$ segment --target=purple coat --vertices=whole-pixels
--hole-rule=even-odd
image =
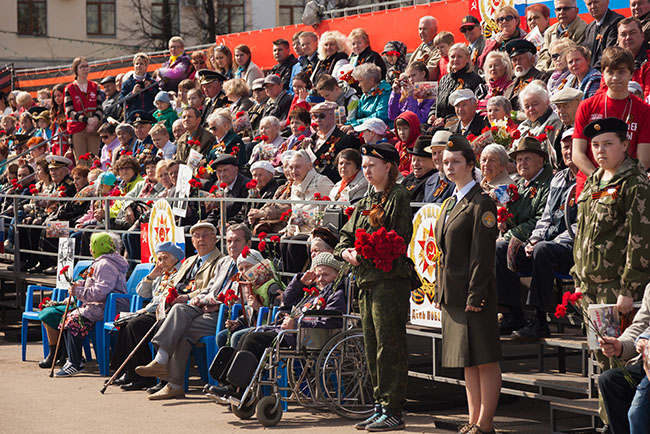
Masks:
[[[128,263],[122,256],[117,253],[111,253],[102,255],[94,261],[89,270],[89,277],[86,278],[84,286],[77,289],[76,294],[77,298],[83,302],[78,312],[85,318],[91,321],[96,322],[103,320],[105,304],[108,294],[112,292],[126,294],[126,273],[128,269]],[[121,298],[117,302],[116,312],[124,311],[128,311],[128,300]]]
[[[411,96],[407,97],[404,101],[400,101],[401,95],[397,94],[393,91],[390,96],[389,100],[388,115],[390,119],[394,121],[400,114],[406,111],[411,111],[417,115],[420,122],[422,124],[426,123],[428,119],[430,110],[435,100],[433,99],[425,99],[419,102]]]
[[[171,66],[168,59],[158,71],[161,82],[160,84],[161,90],[168,91],[172,91],[176,92],[179,84],[183,80],[189,77],[192,71],[192,65],[189,57],[184,53],[178,57],[174,63]]]

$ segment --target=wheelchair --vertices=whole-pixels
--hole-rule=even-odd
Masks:
[[[210,373],[216,380],[226,380],[232,385],[244,390],[241,398],[213,398],[218,403],[230,406],[233,413],[242,420],[249,419],[256,415],[257,420],[266,427],[277,426],[288,403],[295,403],[304,407],[319,409],[328,409],[345,418],[352,419],[364,419],[370,416],[374,410],[374,404],[371,378],[365,359],[363,334],[359,327],[360,317],[351,313],[352,285],[349,279],[346,286],[347,313],[329,310],[308,310],[297,318],[298,329],[282,330],[270,346],[266,348],[260,360],[247,351],[239,351],[233,360],[234,348],[226,347],[222,348],[210,367]],[[301,327],[302,318],[327,318],[340,317],[343,323],[342,329],[325,329]],[[282,345],[284,338],[294,334],[296,343],[294,349]]]

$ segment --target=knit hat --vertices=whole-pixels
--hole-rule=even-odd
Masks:
[[[275,174],[275,169],[271,163],[269,161],[265,160],[261,160],[256,162],[251,165],[250,170],[251,172],[256,169],[259,168],[263,169],[272,174]]]
[[[337,272],[341,270],[343,263],[338,261],[334,258],[333,254],[326,252],[322,252],[312,259],[312,264],[311,268],[314,269],[318,266],[323,265],[327,266],[337,271]]]
[[[127,123],[120,123],[116,128],[116,134],[123,131],[128,133],[129,134],[133,137],[135,137],[135,130],[132,125],[131,125]]]

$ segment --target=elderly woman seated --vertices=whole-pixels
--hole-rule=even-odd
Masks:
[[[550,104],[550,98],[544,83],[540,81],[534,81],[519,92],[519,103],[526,116],[526,120],[519,125],[520,137],[531,136],[537,137],[540,142],[544,151],[548,153],[551,164],[555,167],[557,163],[557,158],[553,144],[555,140],[555,136],[562,126],[562,124],[557,114],[553,110]]]
[[[92,329],[95,322],[103,320],[106,298],[110,292],[126,294],[126,274],[128,267],[126,260],[119,254],[119,236],[107,233],[95,233],[91,238],[90,250],[94,260],[92,264],[86,272],[84,280],[72,283],[70,290],[70,297],[74,297],[83,303],[80,307],[68,312],[65,323],[59,327],[60,320],[65,310],[65,306],[56,306],[54,312],[41,312],[41,319],[53,329],[60,327],[65,342],[68,358],[61,370],[56,373],[56,377],[60,378],[73,376],[83,371],[82,357],[83,341]],[[125,311],[129,309],[125,299],[118,299],[116,311]]]
[[[345,35],[337,31],[326,31],[320,37],[318,43],[318,56],[319,60],[314,69],[310,78],[313,83],[316,83],[322,74],[328,74],[336,78],[340,78],[340,71],[343,66],[349,63],[347,51],[348,49]]]
[[[488,120],[493,127],[498,122],[506,121],[507,125],[507,132],[512,133],[518,129],[518,125],[513,121],[511,116],[512,106],[509,100],[503,96],[496,96],[491,98],[487,102],[486,111]]]
[[[275,325],[264,326],[244,336],[239,342],[236,353],[222,348],[214,360],[226,366],[230,365],[229,360],[233,360],[233,376],[238,378],[237,384],[230,384],[231,374],[223,372],[218,379],[223,385],[210,387],[210,393],[220,397],[240,397],[243,389],[252,378],[255,368],[245,373],[235,359],[239,358],[260,360],[266,348],[270,346],[282,330],[294,330],[298,328],[312,328],[333,329],[341,327],[342,321],[340,317],[312,318],[305,316],[300,320],[300,316],[311,310],[335,310],[343,312],[346,306],[345,295],[345,288],[342,279],[335,288],[335,284],[342,265],[331,253],[321,253],[313,259],[311,270],[303,274],[296,275],[289,284],[283,295],[283,301]],[[282,346],[289,347],[296,346],[296,334],[285,334],[280,342]],[[308,291],[314,287],[316,291]],[[291,299],[291,303],[284,302]]]
[[[484,148],[480,156],[480,167],[483,177],[480,184],[484,191],[490,193],[496,188],[501,185],[508,185],[513,183],[513,179],[509,176],[507,169],[509,158],[507,153],[504,147],[498,144],[490,144]]]
[[[504,95],[505,91],[512,82],[513,70],[512,64],[509,57],[506,53],[498,51],[492,51],[487,55],[483,69],[484,75],[486,79],[486,84],[481,84],[476,92],[479,102],[479,108],[484,109],[487,105],[489,100],[494,97]]]
[[[381,79],[381,70],[378,66],[369,63],[356,66],[352,74],[353,78],[357,80],[363,93],[359,101],[359,104],[355,115],[347,120],[346,125],[342,126],[341,130],[348,134],[352,132],[353,127],[360,125],[368,118],[379,118],[391,129],[393,124],[388,115],[388,104],[391,92],[391,87],[386,81]]]
[[[347,201],[353,203],[365,196],[368,187],[368,183],[361,169],[361,154],[355,149],[348,148],[338,152],[335,162],[338,172],[342,179],[335,184],[329,194],[330,198],[335,201]]]
[[[257,161],[264,160],[272,161],[273,160],[279,149],[283,141],[283,137],[279,135],[283,127],[280,121],[276,116],[265,116],[260,122],[259,133],[260,131],[259,141],[253,148],[251,156],[248,163],[251,165]]]
[[[211,161],[224,154],[230,154],[237,155],[239,167],[243,167],[246,162],[246,155],[244,143],[240,136],[233,131],[233,126],[232,119],[228,112],[219,110],[214,112],[207,117],[208,130],[215,136],[215,142],[209,151],[206,160]]]
[[[289,170],[292,174],[293,180],[290,199],[297,201],[312,201],[327,196],[331,191],[333,184],[330,179],[323,175],[318,174],[314,168],[308,153],[302,149],[292,157],[289,163]],[[306,241],[310,232],[317,224],[324,207],[317,205],[296,203],[292,207],[284,237],[290,240]],[[284,267],[287,272],[300,272],[305,264],[306,248],[301,244],[286,244],[282,243],[281,248]]]
[[[567,64],[566,53],[570,50],[576,48],[577,44],[568,38],[562,38],[553,41],[550,45],[549,51],[552,61],[553,70],[551,75],[548,80],[547,89],[550,96],[568,86],[568,81],[571,74]]]
[[[178,271],[185,256],[184,250],[171,242],[165,242],[157,245],[155,249],[156,255],[156,265],[150,273],[137,285],[136,292],[142,297],[151,298],[150,302],[134,314],[127,314],[127,321],[120,326],[117,341],[111,357],[111,368],[117,370],[123,363],[131,352],[146,335],[149,330],[155,325],[159,315],[157,310],[164,309],[164,303],[171,287],[171,282]],[[123,390],[140,390],[155,386],[156,379],[141,377],[135,373],[135,367],[149,364],[152,359],[151,351],[148,345],[151,335],[148,340],[140,348],[129,361],[125,368],[124,375],[116,380],[113,384],[120,385]]]
[[[264,306],[268,307],[274,304],[277,295],[280,288],[275,280],[273,264],[262,256],[257,250],[249,250],[240,254],[237,260],[237,268],[239,272],[238,284],[246,303],[246,314],[242,313],[236,320],[226,319],[225,328],[217,334],[216,341],[219,348],[228,345],[236,348],[240,339],[247,333],[254,329],[257,322],[260,308]]]

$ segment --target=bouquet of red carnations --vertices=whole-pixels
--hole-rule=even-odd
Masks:
[[[355,248],[356,252],[366,259],[373,261],[375,267],[385,272],[390,272],[393,267],[393,263],[397,258],[405,253],[407,248],[403,238],[397,234],[394,230],[388,231],[382,226],[380,229],[369,235],[364,228],[357,229],[356,233]]]

